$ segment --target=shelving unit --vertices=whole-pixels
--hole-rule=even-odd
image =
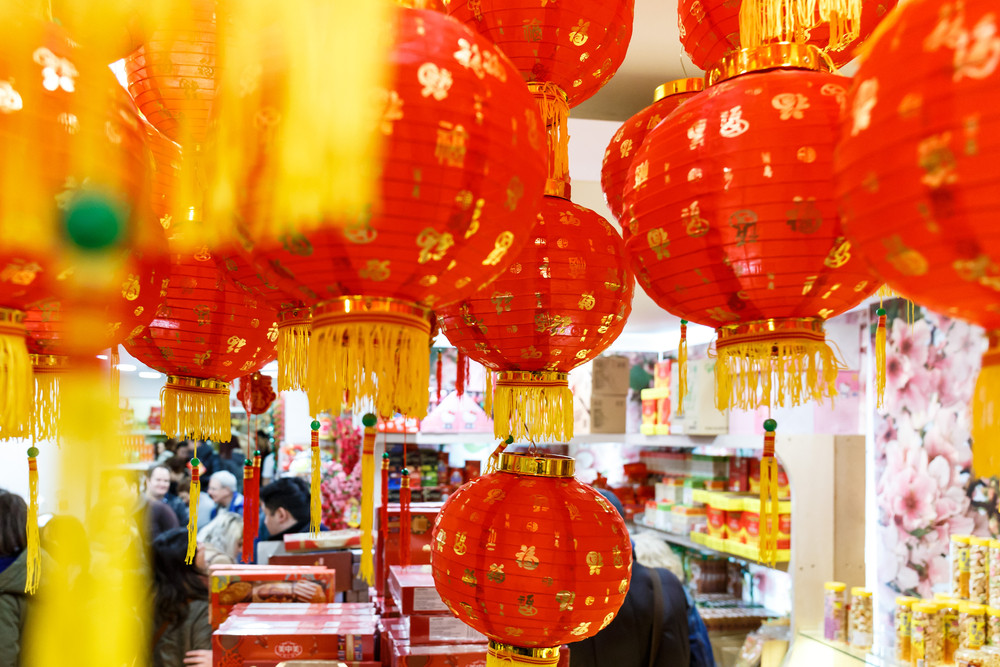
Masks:
[[[761,449],[763,445],[763,437],[740,435],[722,435],[712,436],[676,434],[670,435],[644,435],[636,433],[621,433],[617,434],[583,434],[575,436],[568,444],[623,444],[635,446],[689,448],[704,447],[712,447],[728,449]],[[490,432],[456,432],[434,433],[417,432],[404,435],[400,433],[380,433],[378,439],[390,444],[402,444],[404,441],[411,444],[428,445],[477,444],[478,445],[497,444],[499,440]]]
[[[641,532],[652,532],[667,542],[706,554],[730,558],[744,563],[760,565],[758,559],[728,551],[712,548],[708,543],[696,540],[691,537],[672,533],[640,523],[635,523],[629,528]],[[774,569],[787,572],[789,568],[789,561],[777,562]]]

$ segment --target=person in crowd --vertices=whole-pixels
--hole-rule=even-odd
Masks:
[[[261,539],[271,541],[282,540],[285,534],[308,532],[310,521],[310,486],[307,481],[294,477],[285,477],[272,482],[260,490],[260,502],[264,512],[264,525],[266,529],[266,535],[262,534]]]
[[[196,455],[204,469],[201,478],[204,481],[211,477],[214,473],[220,469],[219,457],[211,445],[204,441],[199,441],[196,450]]]
[[[181,527],[160,535],[152,544],[153,579],[154,583],[152,662],[153,667],[212,667],[211,640],[212,629],[209,621],[208,609],[209,592],[205,579],[194,564],[186,564],[187,531]]]
[[[211,544],[199,542],[197,546],[196,554],[194,564],[200,575],[202,575],[207,585],[209,584],[210,567],[213,565],[230,565],[235,564],[237,560],[232,558],[222,551]]]
[[[61,582],[51,582],[56,589],[65,591],[72,595],[76,591],[86,591],[91,578],[91,549],[90,542],[83,524],[78,518],[68,515],[54,515],[40,531],[40,542],[43,549],[52,559],[56,566],[48,575],[57,573],[66,580]]]
[[[156,443],[157,451],[156,463],[163,463],[176,455],[178,445],[178,441],[172,438],[167,438],[164,440]]]
[[[234,562],[238,562],[241,558],[242,553],[243,519],[241,515],[225,510],[223,510],[203,528],[198,533],[198,543],[208,545],[224,553]]]
[[[194,447],[191,442],[187,440],[184,440],[177,443],[175,451],[175,457],[186,464],[192,457],[194,451]]]
[[[186,525],[188,517],[188,511],[186,505],[175,494],[170,494],[171,476],[171,471],[165,464],[157,463],[149,468],[146,478],[146,496],[151,505],[160,502],[165,504],[172,510],[176,517],[178,525]]]
[[[256,436],[256,443],[257,451],[261,452],[262,459],[261,464],[261,472],[262,486],[268,484],[276,478],[277,460],[277,449],[274,445],[274,440],[262,429],[257,431]]]
[[[244,504],[244,496],[238,492],[236,476],[225,470],[219,470],[211,476],[208,486],[208,493],[215,505],[210,514],[210,519],[214,520],[218,515],[220,510],[225,510],[242,516]]]
[[[21,664],[22,633],[29,602],[29,597],[25,592],[27,578],[26,533],[27,505],[19,495],[0,489],[0,665],[15,667]]]
[[[243,489],[243,481],[244,459],[239,439],[236,435],[233,435],[229,442],[223,442],[219,443],[218,465],[217,470],[225,470],[233,474],[237,482],[237,492],[242,493]]]
[[[633,559],[630,587],[622,607],[609,625],[592,637],[572,644],[570,652],[570,667],[593,667],[611,665],[618,667],[715,667],[703,622],[690,602],[679,579],[670,570],[646,567]],[[619,500],[611,490],[597,489],[624,518],[624,509]]]

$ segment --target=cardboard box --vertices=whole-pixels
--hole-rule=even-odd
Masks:
[[[293,619],[297,617],[316,616],[347,616],[358,618],[374,619],[377,615],[374,605],[370,603],[327,603],[323,604],[311,603],[251,603],[235,605],[230,611],[229,617],[248,618],[246,617],[287,618]]]
[[[404,568],[400,566],[391,566],[388,585],[395,604],[403,615],[420,614],[451,615],[451,611],[441,599],[435,588],[430,566],[423,565]]]
[[[684,396],[683,412],[677,403],[678,393],[678,373],[672,373],[670,390],[672,419],[671,432],[692,435],[715,435],[728,433],[729,425],[728,410],[720,411],[715,405],[715,379],[714,372],[716,361],[712,359],[688,361],[688,393]]]
[[[617,356],[597,356],[592,363],[592,395],[613,395],[626,397],[630,386],[629,380],[631,364],[626,356],[615,355]]]
[[[419,502],[411,504],[410,538],[411,552],[411,564],[416,565],[430,564],[431,554],[431,530],[443,503],[439,502]],[[376,552],[375,563],[376,573],[381,572],[383,555],[387,558],[389,566],[400,565],[399,553],[400,549],[400,507],[398,503],[389,503],[388,509],[389,526],[384,555],[380,544]]]
[[[354,558],[352,552],[348,550],[333,550],[294,554],[279,554],[272,556],[269,560],[269,565],[286,566],[321,566],[336,572],[335,585],[335,592],[351,591],[353,587],[353,564]]]
[[[627,416],[627,396],[593,394],[591,398],[589,409],[590,415],[590,433],[610,433],[619,434],[625,432]]]
[[[291,553],[296,552],[307,552],[356,547],[360,545],[361,530],[348,529],[336,531],[323,531],[314,536],[310,533],[286,534],[283,539],[286,551]]]
[[[318,620],[310,623],[291,623],[239,624],[231,626],[228,621],[214,633],[212,638],[213,664],[218,667],[252,661],[267,661],[309,660],[375,661],[375,625],[345,625],[324,623]]]
[[[335,572],[324,568],[301,568],[285,569],[258,566],[252,569],[247,567],[230,570],[213,570],[210,575],[210,623],[217,629],[226,619],[234,606],[241,603],[262,602],[290,603],[307,601],[301,599],[301,586],[296,586],[296,582],[310,582],[319,586],[311,602],[333,602],[335,594]]]
[[[400,619],[408,628],[409,644],[414,645],[457,644],[486,644],[488,641],[486,637],[452,615],[415,615],[404,616]]]

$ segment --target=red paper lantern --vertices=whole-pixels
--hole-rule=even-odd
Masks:
[[[578,0],[572,3],[517,0],[451,0],[446,11],[500,47],[527,81],[554,83],[567,94],[569,107],[576,106],[596,93],[617,71],[624,59],[631,39],[635,0]]]
[[[878,273],[897,293],[929,308],[980,325],[989,331],[990,347],[984,358],[973,404],[973,463],[977,474],[987,476],[1000,473],[1000,461],[994,453],[998,429],[1000,382],[998,335],[1000,328],[1000,237],[996,211],[1000,210],[1000,172],[998,168],[1000,125],[1000,33],[995,2],[973,0],[962,3],[908,2],[897,9],[885,30],[866,52],[849,95],[836,162],[845,233]]]
[[[832,158],[848,79],[814,69],[821,61],[814,46],[776,45],[743,52],[743,60],[766,67],[784,63],[788,69],[749,72],[716,84],[684,104],[650,133],[634,160],[624,195],[627,212],[631,207],[632,234],[626,243],[640,284],[661,307],[683,318],[717,328],[717,402],[721,407],[753,408],[760,404],[795,405],[807,399],[834,395],[839,366],[824,340],[823,321],[859,303],[879,285],[844,235],[839,221],[833,183]],[[738,60],[722,63],[727,71],[739,71]]]
[[[436,519],[432,535],[432,570],[438,594],[460,620],[491,639],[487,665],[556,665],[560,646],[592,636],[611,623],[625,598],[631,578],[632,552],[628,532],[620,515],[600,494],[573,478],[573,458],[502,453],[498,469],[463,486],[447,500]]]
[[[504,274],[466,299],[437,311],[441,328],[456,348],[498,374],[493,406],[496,437],[568,440],[573,436],[572,395],[568,387],[567,372],[597,356],[619,336],[631,311],[634,283],[622,239],[615,229],[597,213],[561,198],[546,196],[543,200],[533,240],[518,255]]]
[[[182,220],[188,218],[183,211],[176,211],[182,156],[181,147],[147,122],[143,122],[143,126],[146,132],[147,140],[153,160],[153,168],[151,192],[151,204],[154,215],[164,229],[169,232],[174,224],[174,215],[180,215]]]
[[[623,123],[610,142],[605,152],[602,165],[601,184],[608,206],[616,219],[621,220],[623,215],[623,189],[632,159],[642,144],[647,134],[662,120],[688,99],[703,89],[703,78],[686,78],[665,83],[656,89],[653,103],[636,114]],[[627,228],[623,228],[623,233],[628,234]]]
[[[5,15],[0,25],[0,111],[0,191],[7,194],[0,209],[0,386],[7,387],[0,395],[0,438],[26,433],[32,392],[31,365],[25,343],[25,310],[52,298],[61,300],[69,310],[83,301],[98,302],[112,296],[133,269],[109,250],[97,282],[82,283],[78,276],[95,273],[71,270],[80,266],[79,248],[71,229],[81,219],[114,219],[114,237],[106,237],[114,248],[148,249],[156,243],[142,223],[148,216],[146,181],[149,162],[135,107],[102,62],[98,65],[73,48],[65,33],[55,25]],[[93,331],[73,338],[86,346]],[[67,231],[72,242],[64,242]]]
[[[709,70],[725,57],[741,49],[740,30],[740,16],[741,2],[730,0],[679,0],[678,11],[678,24],[682,45],[694,64],[705,70]],[[861,0],[860,36],[838,48],[830,48],[830,23],[817,21],[817,25],[803,34],[796,36],[796,40],[813,45],[823,50],[837,67],[841,67],[855,57],[856,50],[889,11],[895,7],[897,0]]]
[[[435,12],[395,8],[395,42],[389,58],[396,70],[383,98],[381,129],[385,136],[380,195],[367,214],[356,220],[331,220],[329,226],[305,233],[286,232],[278,243],[254,239],[255,268],[275,276],[286,295],[299,298],[313,309],[307,386],[313,410],[338,406],[347,390],[349,403],[366,396],[374,397],[377,412],[386,416],[398,412],[419,417],[425,415],[428,403],[430,307],[459,300],[499,274],[528,239],[545,177],[544,130],[531,96],[506,57],[455,20]],[[249,226],[264,229],[271,173],[276,164],[265,141],[249,176],[243,219],[260,222]]]
[[[230,440],[229,383],[238,377],[257,371],[274,358],[277,333],[274,311],[266,308],[227,281],[210,254],[204,249],[194,254],[173,254],[169,283],[161,293],[161,302],[154,321],[140,333],[125,340],[126,349],[145,364],[167,375],[167,384],[161,392],[163,430],[169,437],[203,439],[225,442]]]

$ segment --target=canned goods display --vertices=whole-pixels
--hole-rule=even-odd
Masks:
[[[960,609],[961,601],[950,598],[942,598],[935,601],[938,606],[938,615],[942,624],[943,635],[942,658],[947,665],[953,662],[955,653],[962,645],[961,638],[962,625],[960,621]]]
[[[962,648],[971,648],[978,649],[986,643],[986,607],[970,602],[963,602],[960,608],[962,627]]]
[[[898,661],[908,663],[910,662],[910,646],[912,614],[912,607],[914,603],[919,602],[918,598],[906,596],[900,596],[896,598],[895,622],[896,644],[896,657]]]
[[[922,660],[925,667],[937,667],[943,664],[944,636],[944,631],[941,617],[938,613],[939,607],[938,602],[924,601],[913,604],[911,628],[911,664],[915,666]]]
[[[969,549],[969,600],[978,604],[987,604],[989,597],[989,545],[991,540],[987,538],[971,537]]]
[[[990,607],[1000,607],[1000,540],[990,540],[989,551],[989,562],[988,569],[989,573],[988,586],[988,603]]]
[[[991,606],[987,610],[987,644],[1000,647],[1000,609]]]
[[[847,642],[847,608],[845,602],[845,596],[846,584],[839,582],[825,582],[824,587],[824,638],[830,641]]]
[[[954,598],[969,599],[969,559],[970,537],[961,535],[952,535],[950,546],[952,585],[952,594]]]
[[[852,647],[866,650],[871,648],[873,640],[873,616],[872,593],[862,587],[852,587],[851,592],[851,601],[849,617],[849,642]]]

